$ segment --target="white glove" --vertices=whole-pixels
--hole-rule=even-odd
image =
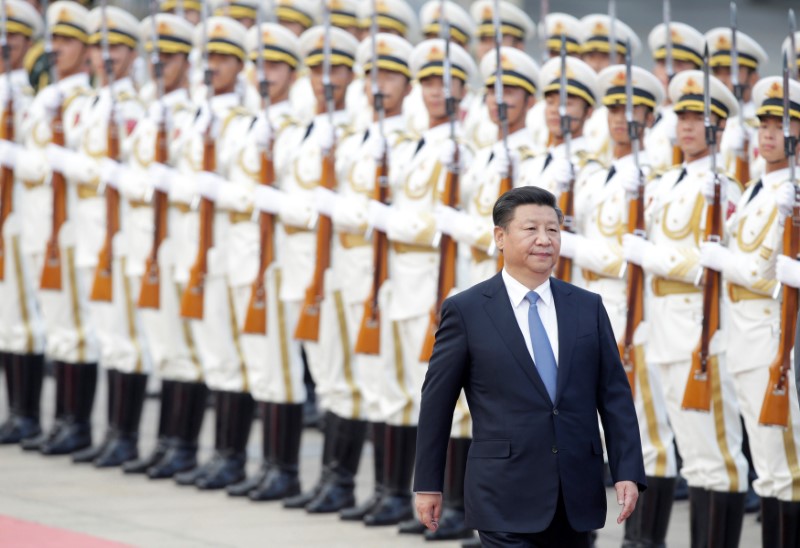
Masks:
[[[707,202],[710,203],[714,200],[715,182],[715,177],[711,173],[703,183],[701,191]],[[720,190],[720,203],[725,205],[727,197],[727,188],[728,180],[723,176],[719,174]]]
[[[439,204],[435,207],[434,214],[436,226],[436,231],[441,233],[453,236],[454,227],[460,214],[461,213],[454,208]]]
[[[638,194],[642,177],[639,169],[634,164],[628,164],[618,170],[614,178],[619,180],[621,185],[628,194]]]
[[[254,194],[254,204],[256,209],[263,212],[275,215],[279,214],[284,200],[284,193],[270,185],[257,185]]]
[[[779,282],[784,285],[796,288],[800,288],[800,262],[788,256],[782,254],[777,256],[776,271],[776,277]]]
[[[271,140],[273,131],[272,126],[264,112],[262,112],[258,117],[251,131],[253,132],[255,139],[256,146],[260,149],[264,150],[268,147]]]
[[[777,189],[775,199],[776,197],[776,202],[780,215],[784,218],[792,216],[795,203],[796,192],[795,194],[795,185],[789,182],[785,182]]]
[[[561,243],[560,256],[574,260],[580,236],[567,231],[561,231]]]
[[[367,219],[368,226],[383,232],[387,232],[391,216],[395,213],[391,207],[376,200],[371,199],[368,204]]]
[[[441,147],[439,151],[439,161],[442,166],[447,169],[452,169],[454,168],[459,169],[463,166],[465,158],[465,151],[462,145],[454,143],[452,139],[449,139],[441,143]],[[456,151],[458,151],[459,164],[454,167],[454,162]]]
[[[493,148],[493,165],[497,174],[498,174],[501,179],[507,177],[510,169],[513,174],[514,173],[518,164],[518,159],[515,151],[510,151],[501,143],[497,143]]]
[[[50,143],[47,146],[45,151],[47,160],[52,170],[63,173],[67,168],[68,164],[77,160],[79,155],[73,151],[61,146]]]
[[[315,197],[315,207],[318,213],[328,217],[332,217],[337,206],[341,199],[337,193],[320,185],[314,189]]]
[[[733,258],[731,251],[720,244],[715,242],[701,242],[700,247],[700,257],[699,262],[702,267],[713,270],[717,272],[724,272],[731,265]]]
[[[48,116],[53,116],[58,107],[61,105],[63,96],[57,86],[48,86],[37,93],[36,99],[41,101],[44,108]]]
[[[205,105],[201,109],[199,114],[194,123],[194,127],[200,134],[204,134],[210,127],[211,138],[217,138],[221,122],[219,117],[212,115],[212,112]]]
[[[106,157],[100,160],[100,178],[102,183],[113,188],[118,188],[120,179],[124,168],[119,162],[110,159]]]
[[[677,116],[665,116],[661,123],[665,124],[665,135],[671,145],[675,146],[677,141]]]
[[[203,171],[197,174],[197,190],[200,195],[205,198],[215,202],[219,193],[219,188],[224,181],[222,178],[210,172]]]
[[[326,153],[331,150],[335,142],[335,128],[330,123],[327,116],[316,118],[315,123],[314,134],[318,145],[323,152]]]
[[[154,162],[150,164],[148,171],[148,177],[153,188],[164,193],[169,193],[171,180],[175,175],[175,170],[161,163]]]
[[[562,157],[554,157],[551,161],[547,169],[549,175],[554,182],[559,194],[564,191],[568,190],[569,184],[572,180],[574,174],[573,167],[570,161]]]
[[[623,234],[623,255],[626,261],[630,263],[642,266],[647,252],[653,247],[653,244],[648,241],[643,237],[632,234]]]
[[[17,158],[22,151],[22,147],[11,141],[4,140],[0,140],[0,165],[12,169],[15,167]]]
[[[388,153],[388,144],[386,138],[377,134],[373,135],[371,133],[368,145],[372,158],[377,162],[381,161],[385,153]]]
[[[748,139],[748,135],[744,127],[740,124],[728,124],[725,129],[722,139],[721,148],[732,150],[738,155],[744,152],[746,142]]]
[[[163,101],[156,100],[149,106],[147,115],[150,120],[155,124],[159,124],[165,119],[166,115],[166,110],[167,108]]]

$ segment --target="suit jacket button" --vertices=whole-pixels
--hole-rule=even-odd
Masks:
[[[557,452],[558,454],[558,448],[556,446],[552,446],[552,453],[556,454]]]
[[[553,415],[558,415],[559,413],[558,409],[554,409],[553,411]]]

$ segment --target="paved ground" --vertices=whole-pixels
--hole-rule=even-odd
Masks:
[[[0,514],[138,546],[166,548],[191,546],[330,547],[405,547],[424,545],[421,539],[398,536],[393,528],[369,529],[360,525],[340,522],[335,516],[309,516],[302,512],[284,510],[277,504],[233,500],[220,492],[199,492],[192,488],[178,487],[172,481],[155,482],[139,477],[124,476],[119,470],[98,470],[86,465],[73,465],[68,458],[24,453],[16,446],[0,448]],[[317,431],[306,431],[302,448],[302,476],[306,486],[315,480],[319,469],[321,437]],[[688,547],[688,504],[681,501],[675,505],[668,541],[671,548]],[[619,547],[623,529],[615,524],[616,502],[610,498],[608,526],[600,534],[598,548]],[[142,449],[148,450],[153,446],[158,402],[149,399],[144,413]],[[367,497],[371,487],[371,453],[367,447],[359,477],[359,497]],[[747,516],[741,546],[752,547],[760,544],[759,528],[753,516]],[[255,470],[259,464],[260,425],[256,423],[250,443],[250,465]],[[102,433],[105,392],[102,383],[95,406],[96,438]],[[53,382],[47,379],[43,399],[46,418],[52,414]],[[208,416],[202,438],[204,455],[208,455],[213,442],[210,429],[214,419]],[[0,396],[0,417],[4,418],[7,407],[4,388]],[[22,538],[8,546],[29,546]],[[458,543],[440,543],[441,547],[458,546]]]

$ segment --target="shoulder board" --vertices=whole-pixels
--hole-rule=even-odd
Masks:
[[[530,147],[523,145],[517,149],[519,154],[520,160],[523,161],[535,158],[537,156]]]
[[[124,91],[117,94],[116,100],[120,102],[129,102],[127,101],[137,102],[143,104],[141,100],[138,95],[125,91]]]
[[[601,166],[605,166],[604,162],[602,162],[598,156],[594,154],[589,153],[583,150],[581,150],[575,153],[577,160],[578,166],[582,168],[590,163],[596,163]]]
[[[336,126],[341,130],[342,133],[339,140],[343,140],[355,134],[356,132],[355,127],[350,123],[345,123]]]
[[[735,174],[727,172],[721,172],[720,174],[724,175],[730,182],[734,183],[739,187],[742,192],[744,192],[745,188],[745,186],[736,178]]]
[[[745,125],[752,129],[758,129],[760,124],[759,118],[755,117],[753,118],[749,118],[745,119]]]
[[[81,88],[79,88],[69,96],[64,99],[62,107],[64,111],[70,106],[73,101],[79,97],[87,97],[92,94],[92,90]]]

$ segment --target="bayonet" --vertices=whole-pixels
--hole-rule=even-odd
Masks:
[[[567,89],[568,85],[567,68],[567,54],[566,37],[563,33],[561,36],[560,57],[559,94],[559,113],[562,137],[564,141],[566,159],[571,163],[571,118],[568,114],[567,109],[568,96]]]
[[[542,63],[545,63],[549,58],[549,50],[547,46],[548,36],[546,21],[549,11],[549,0],[540,0],[540,46]]]
[[[502,78],[503,71],[501,50],[502,42],[502,27],[500,15],[500,4],[499,0],[494,0],[493,21],[495,29],[495,50],[496,64],[494,88],[503,145],[506,151],[507,157],[510,158],[510,154],[508,146],[508,137],[509,129],[507,113],[507,106],[504,100],[504,86]]]
[[[789,37],[790,43],[790,61],[791,59],[790,73],[795,80],[798,80],[797,54],[797,46],[796,41],[797,25],[794,10],[790,8],[788,12],[789,25],[790,29]]]
[[[665,65],[668,83],[674,75],[673,52],[673,45],[671,31],[671,5],[670,0],[663,0],[663,22],[665,29],[665,35],[666,39],[665,46]]]
[[[609,35],[608,39],[609,45],[609,61],[610,65],[616,64],[617,60],[617,47],[616,22],[617,18],[616,11],[616,0],[609,0],[608,8],[609,24]]]
[[[326,0],[323,5],[323,24],[324,28],[323,49],[323,72],[322,79],[326,104],[326,109],[331,128],[334,127],[333,115],[335,107],[333,88],[330,77],[331,67],[331,31],[330,8]]]

